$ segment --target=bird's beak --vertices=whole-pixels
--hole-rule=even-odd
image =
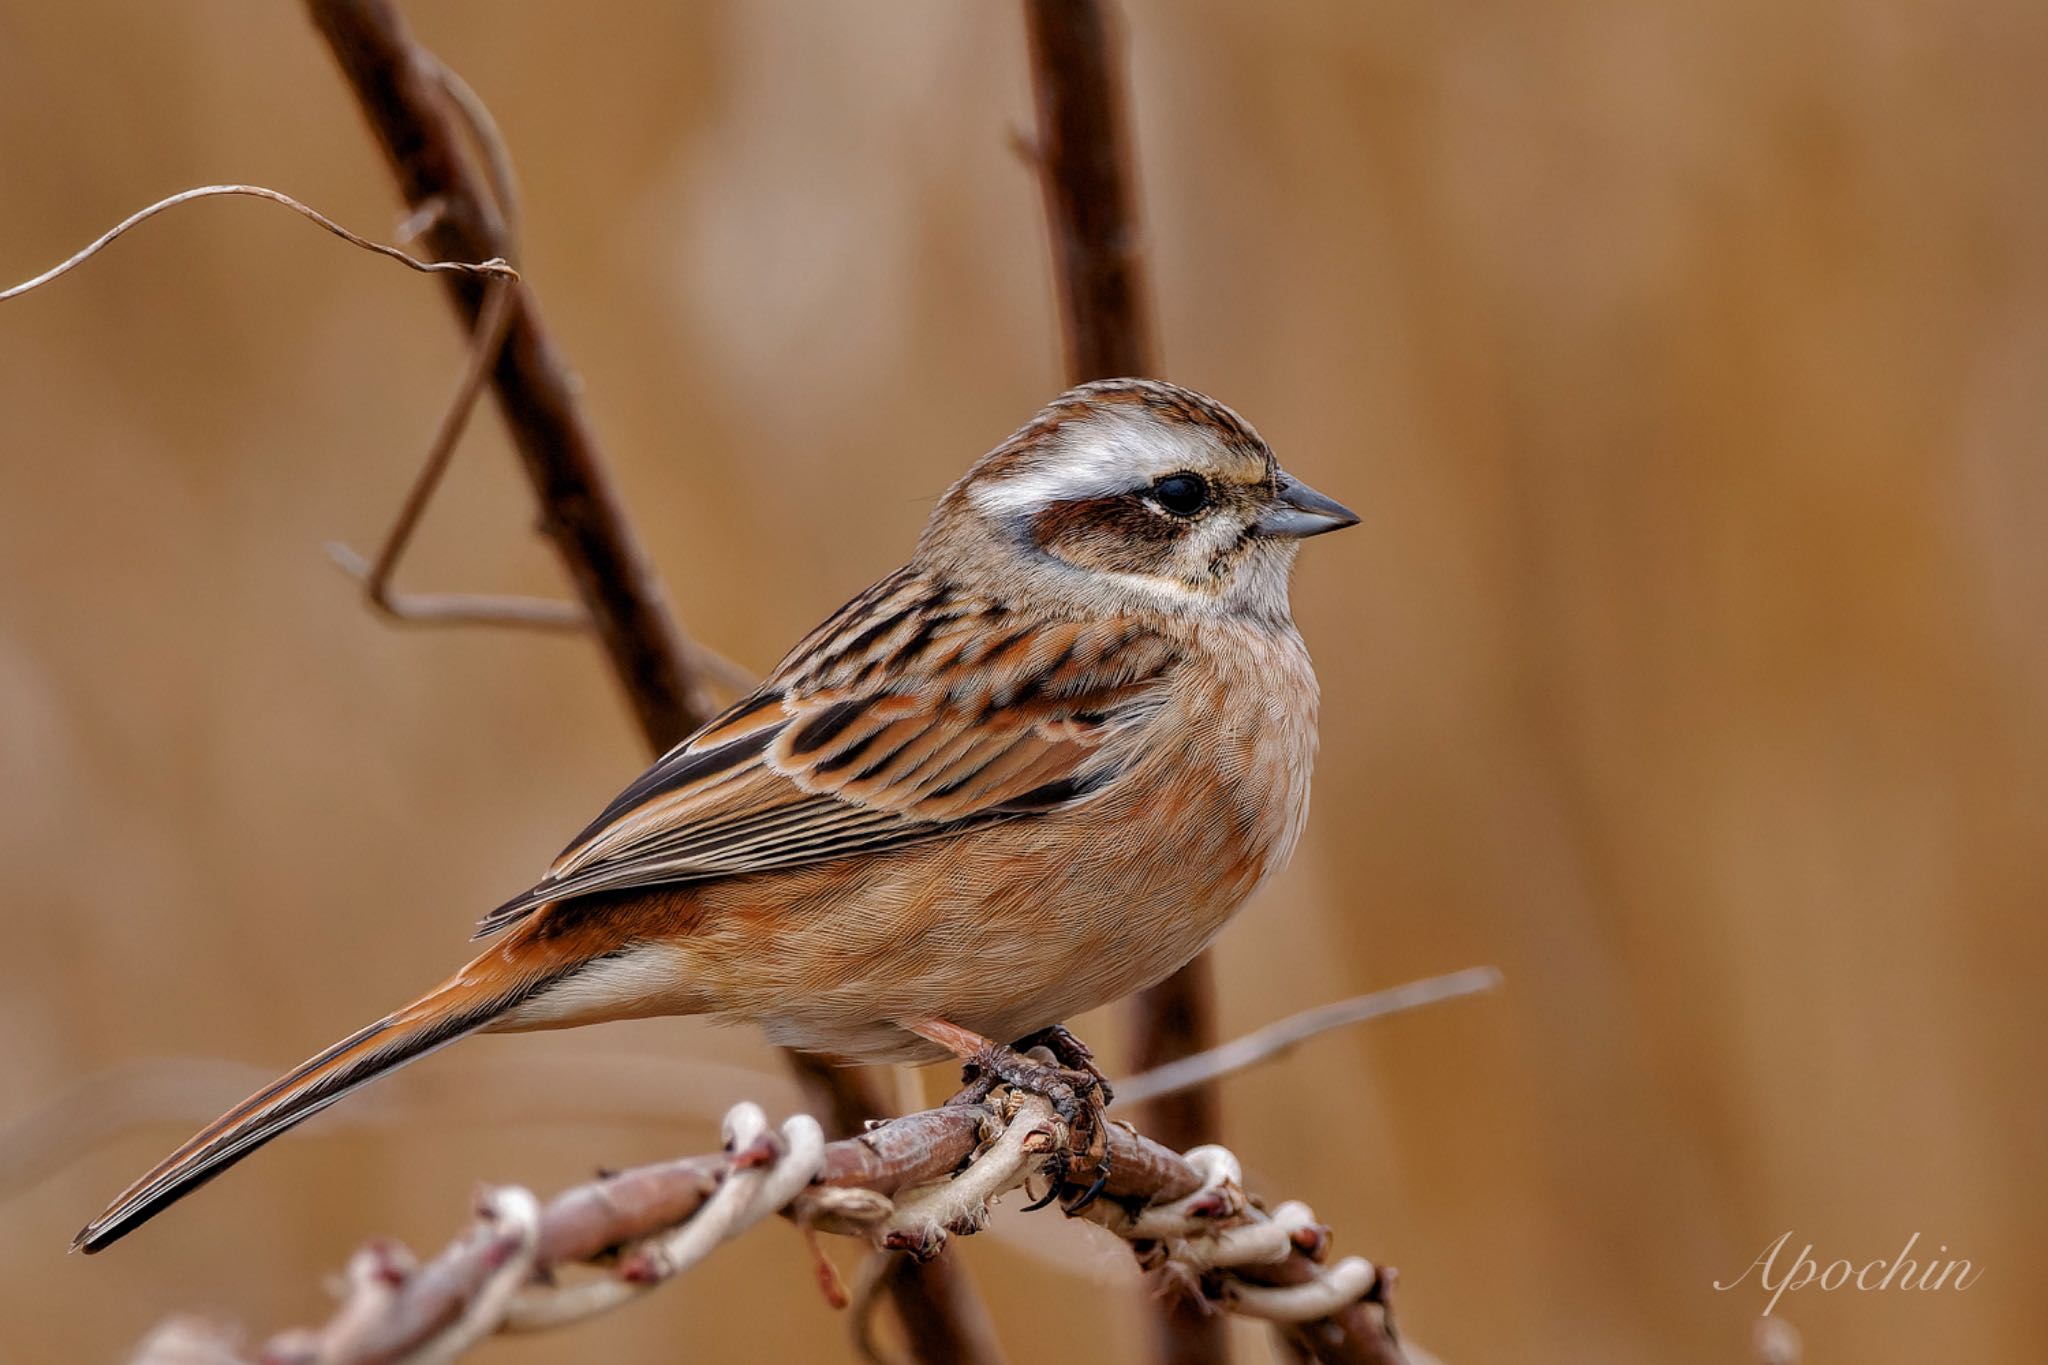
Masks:
[[[1253,530],[1260,535],[1284,538],[1303,538],[1341,529],[1357,524],[1361,518],[1348,508],[1283,472],[1279,492],[1271,507],[1254,523]]]

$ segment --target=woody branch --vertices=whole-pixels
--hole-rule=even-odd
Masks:
[[[1044,197],[1069,379],[1073,382],[1157,373],[1117,17],[1103,0],[1023,0],[1038,128],[1032,152]],[[1135,1069],[1162,1067],[1201,1052],[1215,1041],[1213,971],[1206,953],[1136,999],[1131,1006],[1131,1062]],[[1228,1354],[1219,1323],[1169,1303],[1156,1326],[1154,1357],[1162,1365],[1222,1365]],[[1183,1146],[1212,1138],[1218,1130],[1219,1096],[1213,1085],[1195,1085],[1144,1106],[1143,1122],[1166,1142]]]
[[[879,1250],[929,1259],[954,1237],[982,1230],[997,1199],[1030,1183],[1069,1137],[1041,1097],[1001,1090],[981,1102],[955,1102],[877,1125],[860,1136],[826,1143],[815,1120],[798,1115],[776,1132],[755,1105],[739,1105],[726,1117],[727,1150],[626,1170],[571,1188],[543,1205],[523,1188],[488,1188],[479,1193],[475,1223],[424,1264],[391,1242],[370,1242],[350,1260],[342,1304],[324,1325],[279,1334],[252,1358],[267,1365],[444,1365],[493,1334],[561,1327],[635,1300],[774,1213],[789,1219],[809,1238],[820,1232],[854,1237]],[[1409,1365],[1391,1324],[1392,1271],[1356,1258],[1330,1259],[1331,1233],[1298,1202],[1268,1208],[1244,1191],[1235,1157],[1213,1145],[1180,1152],[1114,1124],[1106,1130],[1113,1170],[1107,1189],[1082,1217],[1123,1238],[1157,1292],[1205,1313],[1230,1312],[1273,1323],[1294,1354],[1331,1365]],[[208,1359],[224,1365],[246,1362],[217,1330],[175,1321],[146,1342],[134,1365]],[[846,1306],[836,1274],[813,1244],[816,1269],[828,1300]]]
[[[632,526],[592,428],[578,401],[574,374],[544,325],[536,295],[527,281],[493,286],[506,291],[503,315],[486,318],[491,292],[475,279],[450,277],[448,297],[471,335],[497,332],[489,382],[541,509],[543,523],[652,750],[661,753],[710,717],[711,703],[652,566]],[[451,88],[442,65],[414,40],[390,0],[306,0],[308,10],[380,143],[399,189],[433,255],[445,260],[476,261],[513,255],[513,229],[492,188],[492,165],[478,166],[465,143],[464,89]],[[892,1280],[890,1289],[906,1321],[919,1324],[913,1339],[920,1359],[1000,1365],[984,1312],[959,1267],[939,1261]],[[814,1102],[844,1133],[856,1118],[883,1113],[890,1107],[872,1078],[858,1072],[818,1067],[791,1053],[790,1060]]]

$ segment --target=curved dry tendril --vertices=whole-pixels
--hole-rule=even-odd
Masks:
[[[458,273],[517,281],[519,273],[503,259],[495,257],[479,263],[423,261],[398,248],[363,237],[307,205],[279,191],[256,185],[224,184],[192,188],[170,196],[137,211],[66,260],[39,275],[0,292],[0,302],[16,298],[57,279],[95,255],[131,229],[171,207],[200,198],[224,196],[246,196],[282,204],[354,246],[392,259],[421,273]]]

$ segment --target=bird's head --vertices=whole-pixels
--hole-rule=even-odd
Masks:
[[[1139,609],[1176,615],[1235,614],[1287,618],[1287,579],[1300,539],[1357,524],[1356,514],[1284,472],[1254,429],[1229,408],[1189,389],[1158,381],[1123,379],[1086,384],[1063,393],[971,469],[941,500],[919,545],[919,558],[950,573],[988,577],[990,588],[1052,593],[1091,613]]]

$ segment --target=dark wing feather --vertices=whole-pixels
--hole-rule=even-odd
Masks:
[[[479,933],[501,929],[550,902],[607,890],[696,881],[804,865],[948,836],[990,822],[1057,810],[1095,796],[1129,768],[1143,748],[1138,733],[1163,700],[1162,683],[1180,654],[1164,637],[1134,628],[1049,620],[1026,625],[1000,603],[958,595],[907,571],[877,584],[808,637],[759,691],[714,720],[636,779],[564,852],[541,883],[486,916]]]

